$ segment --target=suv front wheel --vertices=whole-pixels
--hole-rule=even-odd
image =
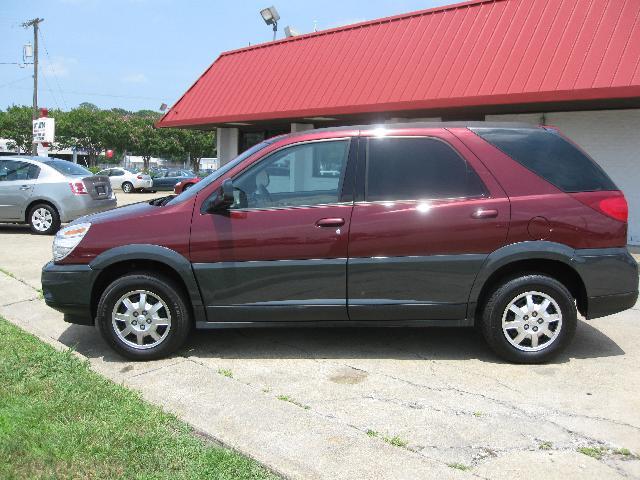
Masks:
[[[190,330],[191,319],[188,307],[180,288],[168,278],[146,273],[134,273],[119,278],[107,286],[100,299],[97,310],[97,325],[104,339],[123,356],[133,360],[150,360],[165,357],[177,350],[184,342]]]
[[[493,290],[482,311],[481,328],[486,341],[497,354],[508,361],[527,364],[545,362],[561,352],[570,342],[574,335],[577,323],[577,314],[575,302],[571,294],[563,284],[548,276],[532,274],[508,280]]]

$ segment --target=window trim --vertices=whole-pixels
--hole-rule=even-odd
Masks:
[[[351,136],[343,137],[327,138],[308,140],[287,144],[282,146],[262,157],[231,177],[233,181],[254,167],[267,160],[273,155],[280,152],[285,149],[306,144],[336,141],[347,141],[347,154],[346,165],[339,178],[338,187],[338,201],[329,203],[304,205],[296,205],[276,207],[258,207],[230,209],[230,212],[276,211],[283,210],[303,209],[334,206],[354,205],[353,201],[344,202],[340,201],[342,197],[342,192],[345,188],[344,181],[352,154],[352,143],[355,137]]]
[[[431,135],[386,135],[383,137],[367,136],[364,151],[365,160],[363,171],[364,177],[362,180],[363,185],[362,192],[363,196],[362,200],[355,202],[360,205],[369,204],[384,204],[392,202],[410,203],[411,202],[423,202],[428,201],[432,202],[439,201],[456,201],[480,199],[488,199],[492,198],[491,193],[486,184],[471,163],[450,143],[439,137]],[[368,182],[369,178],[370,150],[371,141],[380,138],[407,139],[426,139],[438,141],[449,147],[477,177],[484,191],[482,194],[453,197],[430,197],[384,200],[368,200],[369,188]]]

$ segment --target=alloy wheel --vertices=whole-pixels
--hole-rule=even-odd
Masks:
[[[171,329],[171,313],[165,301],[156,294],[146,290],[134,290],[122,295],[116,303],[112,312],[112,326],[118,338],[127,345],[135,349],[143,350],[156,347],[166,339]]]
[[[33,226],[37,231],[44,232],[50,229],[53,223],[53,217],[50,211],[45,208],[41,207],[36,209],[32,212],[31,218],[31,222]]]
[[[510,344],[519,350],[528,352],[539,351],[548,347],[558,339],[562,326],[562,313],[558,304],[552,297],[545,293],[536,291],[528,291],[517,296],[506,306],[502,318],[502,327],[503,333]]]

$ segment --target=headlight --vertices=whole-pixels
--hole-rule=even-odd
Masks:
[[[60,261],[70,254],[81,241],[89,230],[91,223],[82,223],[68,226],[58,231],[54,239],[52,248],[54,261]]]

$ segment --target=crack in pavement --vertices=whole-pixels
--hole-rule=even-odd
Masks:
[[[31,302],[37,300],[41,300],[41,298],[37,296],[35,297],[26,299],[8,303],[0,305],[0,307],[6,307],[15,305],[26,302]]]
[[[166,368],[171,367],[189,360],[189,359],[185,357],[181,357],[181,359],[175,362],[169,364],[158,366],[157,368],[153,368],[133,375],[131,375],[127,378],[130,379],[140,377]]]

